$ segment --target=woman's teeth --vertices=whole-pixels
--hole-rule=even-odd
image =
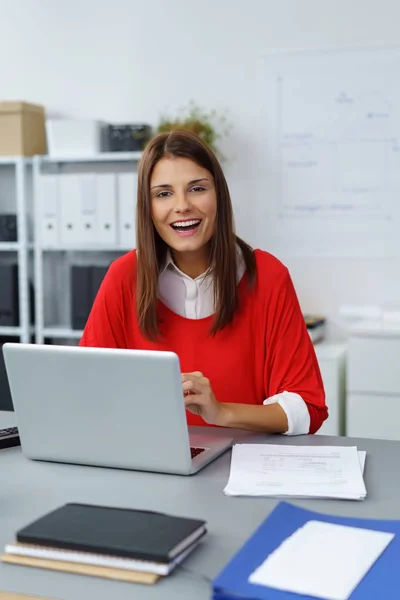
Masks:
[[[199,220],[189,220],[191,221],[177,222],[176,222],[171,225],[174,230],[179,231],[187,231],[191,230],[195,228],[199,225],[201,221]]]

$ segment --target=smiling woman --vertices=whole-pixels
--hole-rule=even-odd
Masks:
[[[218,160],[208,147],[195,135],[186,131],[176,131],[157,137],[149,144],[144,153],[139,170],[137,213],[137,251],[142,258],[137,264],[137,311],[139,327],[146,337],[153,340],[159,335],[159,314],[158,299],[163,299],[168,305],[175,309],[177,300],[176,288],[182,287],[182,282],[174,282],[175,293],[167,291],[172,283],[169,270],[165,273],[164,268],[167,263],[172,263],[181,273],[198,283],[198,277],[205,273],[212,276],[212,286],[208,277],[203,282],[203,289],[208,285],[208,295],[197,294],[197,305],[207,303],[211,310],[206,316],[214,315],[211,331],[215,333],[229,324],[232,320],[238,305],[238,261],[244,264],[249,285],[254,284],[256,277],[255,253],[246,243],[235,235],[233,213],[228,187]],[[175,230],[187,220],[200,222],[191,235]],[[184,316],[190,316],[190,310],[185,309]]]
[[[209,243],[214,234],[217,211],[217,200],[214,182],[208,172],[188,158],[162,158],[156,165],[151,176],[152,210],[152,216],[155,229],[163,240],[170,248],[176,264],[184,272],[189,270],[188,275],[195,278],[207,269],[209,258]],[[158,181],[169,181],[169,184],[159,184]]]
[[[309,337],[290,276],[285,266],[267,252],[253,249],[235,234],[233,214],[228,187],[220,165],[212,151],[195,135],[182,130],[157,136],[145,149],[139,168],[137,208],[137,248],[114,262],[104,280],[94,304],[80,345],[174,351],[178,354],[182,370],[182,390],[189,424],[209,424],[278,433],[301,434],[317,431],[327,416],[323,386],[313,347]]]

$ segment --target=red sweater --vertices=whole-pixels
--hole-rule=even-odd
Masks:
[[[231,402],[261,405],[266,398],[284,391],[298,393],[306,403],[310,414],[310,433],[316,432],[328,415],[322,381],[313,346],[307,331],[294,288],[287,268],[270,254],[256,249],[257,283],[253,290],[248,289],[246,275],[239,284],[239,309],[232,323],[214,336],[209,335],[212,317],[195,320],[185,318],[173,312],[159,300],[158,306],[162,336],[157,343],[150,342],[141,335],[137,322],[135,298],[137,251],[132,251],[113,262],[100,288],[80,342],[82,346],[174,351],[179,357],[182,372],[200,371],[210,380],[216,399],[221,402]],[[187,420],[190,425],[206,424],[201,417],[187,412]]]

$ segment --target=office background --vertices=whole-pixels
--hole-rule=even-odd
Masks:
[[[396,415],[400,413],[400,384],[397,380],[400,333],[398,322],[393,331],[383,331],[379,321],[349,338],[349,324],[344,321],[341,307],[400,306],[400,243],[397,255],[385,250],[385,237],[381,239],[383,251],[378,259],[374,252],[323,253],[292,241],[288,226],[278,230],[279,251],[272,245],[269,210],[277,200],[271,189],[271,117],[267,109],[271,96],[267,83],[266,58],[282,51],[328,53],[365,48],[373,54],[380,48],[397,48],[399,6],[393,0],[380,2],[355,0],[350,4],[340,0],[333,5],[318,0],[248,1],[208,0],[201,3],[179,0],[142,2],[121,0],[101,5],[92,0],[57,3],[47,0],[22,0],[11,3],[0,0],[0,100],[21,100],[45,106],[47,118],[64,117],[119,123],[147,123],[155,127],[163,115],[174,117],[193,100],[202,109],[226,116],[231,129],[218,145],[226,159],[223,165],[232,194],[238,233],[252,245],[273,252],[289,267],[304,314],[326,316],[325,343],[315,346],[326,390],[330,417],[320,433],[399,439]],[[86,189],[101,195],[103,206],[109,205],[110,173],[117,173],[117,204],[125,206],[125,221],[119,217],[118,243],[102,240],[113,251],[92,251],[77,243],[77,252],[65,252],[68,239],[61,236],[61,246],[48,250],[41,238],[44,229],[42,213],[34,213],[40,225],[32,249],[31,236],[25,235],[10,253],[3,244],[0,266],[18,257],[20,315],[14,315],[15,323],[0,323],[1,334],[19,336],[20,342],[31,339],[28,285],[36,302],[34,340],[77,344],[87,312],[73,315],[73,307],[82,307],[81,295],[75,296],[73,282],[87,280],[85,285],[75,286],[92,298],[95,287],[87,282],[101,279],[70,267],[96,265],[99,272],[131,244],[121,233],[134,211],[134,172],[139,154],[100,165],[93,156],[86,165],[71,166],[67,158],[62,164],[44,156],[43,162],[3,162],[0,181],[0,208],[10,210],[9,199],[20,201],[24,168],[26,172],[25,202],[29,211],[33,195],[39,205],[46,197],[59,196],[59,205],[69,210],[68,197],[88,196],[73,180],[63,176],[59,192],[55,192],[55,173],[98,173],[98,178],[85,181]],[[320,79],[333,73],[328,58]],[[371,73],[371,86],[377,79],[376,68]],[[355,228],[354,249],[359,247]],[[312,81],[318,92],[318,76]],[[290,109],[297,110],[294,97]],[[0,376],[6,386],[4,369]],[[388,410],[380,410],[383,402]]]
[[[238,230],[250,243],[268,249],[268,239],[256,217],[258,204],[272,200],[265,197],[266,181],[266,135],[263,120],[265,89],[261,59],[269,51],[287,49],[313,49],[391,45],[398,43],[397,25],[400,7],[395,1],[354,0],[350,3],[343,0],[331,3],[314,0],[249,1],[205,0],[200,3],[180,0],[142,2],[119,0],[102,5],[94,0],[59,2],[48,0],[17,0],[12,3],[0,0],[1,95],[3,99],[24,99],[44,105],[50,111],[67,115],[130,122],[156,122],[164,111],[173,113],[193,99],[203,107],[227,112],[233,128],[221,146],[228,158],[224,166],[233,197]],[[323,313],[328,317],[328,337],[335,340],[345,335],[338,312],[342,304],[366,305],[397,302],[400,298],[399,261],[392,259],[360,259],[281,256],[291,271],[303,309],[308,312]]]
[[[224,165],[235,208],[238,231],[250,244],[270,249],[266,224],[257,217],[259,208],[275,199],[268,197],[268,133],[264,121],[266,92],[262,60],[266,53],[287,49],[312,50],[399,45],[400,4],[395,0],[105,0],[0,0],[0,100],[19,99],[45,106],[49,113],[108,121],[156,123],[163,112],[174,114],[192,99],[205,108],[227,113],[233,129],[220,148],[229,157]],[[145,598],[210,597],[209,585],[201,577],[193,578],[190,572],[212,577],[222,569],[272,508],[273,500],[223,498],[222,490],[228,478],[230,458],[227,454],[194,479],[143,474],[63,465],[58,478],[58,465],[30,464],[17,449],[3,452],[2,473],[7,484],[1,491],[0,537],[2,547],[12,541],[18,529],[40,515],[68,501],[99,503],[110,506],[129,505],[207,519],[211,533],[202,552],[187,563],[188,572],[179,572],[171,580],[142,594]],[[331,412],[325,433],[400,440],[399,334],[382,338],[371,333],[349,339],[339,312],[341,305],[365,305],[400,304],[400,258],[306,256],[281,253],[280,257],[290,269],[303,311],[327,316],[327,343],[315,345]],[[323,513],[380,519],[399,519],[396,470],[399,460],[398,443],[372,439],[300,437],[293,440],[281,435],[278,444],[356,445],[367,452],[365,481],[369,496],[362,502],[312,500],[312,504],[300,503]],[[62,592],[64,597],[131,598],[136,590],[132,586],[85,578],[0,565],[2,588],[51,598]],[[347,359],[347,429],[344,425],[345,407],[344,380],[345,354]],[[11,182],[18,169],[2,165],[0,170]],[[260,435],[238,437],[236,442],[263,442]],[[11,258],[7,252],[0,252],[0,267]],[[2,415],[1,428],[16,424]],[[93,255],[93,263],[104,258]],[[67,274],[64,264],[60,279]],[[82,260],[89,263],[88,252]]]

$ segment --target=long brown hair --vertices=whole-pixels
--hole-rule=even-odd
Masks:
[[[138,177],[137,222],[137,249],[138,253],[137,270],[136,303],[139,328],[146,339],[154,340],[160,333],[157,311],[158,277],[166,257],[168,246],[162,239],[153,225],[151,208],[150,181],[154,167],[162,157],[182,157],[190,159],[208,171],[213,177],[217,200],[217,212],[215,232],[211,240],[210,253],[210,264],[215,282],[214,291],[216,312],[211,332],[215,333],[231,323],[238,305],[237,276],[237,244],[241,249],[245,263],[248,283],[253,286],[256,278],[256,267],[253,249],[235,234],[233,211],[228,187],[221,167],[215,155],[199,137],[187,131],[175,131],[159,135],[149,142],[143,153],[139,166]]]

